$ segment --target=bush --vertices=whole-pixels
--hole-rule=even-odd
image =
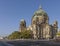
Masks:
[[[8,38],[9,39],[22,39],[20,38],[24,39],[27,39],[32,38],[32,32],[29,30],[25,30],[21,32],[16,31],[9,35]]]
[[[8,36],[8,39],[20,39],[20,37],[21,33],[17,31],[14,32]]]

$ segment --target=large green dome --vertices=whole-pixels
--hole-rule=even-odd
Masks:
[[[39,15],[46,14],[47,14],[44,10],[40,9],[36,11],[35,14],[41,14]]]
[[[41,6],[40,6],[38,10],[34,12],[34,15],[39,15],[39,16],[43,15],[47,16],[47,13],[43,10]]]
[[[44,22],[48,23],[49,18],[47,14],[42,8],[40,5],[40,7],[36,12],[35,10],[34,14],[32,18],[32,21],[35,21],[38,17],[38,19],[40,22]]]

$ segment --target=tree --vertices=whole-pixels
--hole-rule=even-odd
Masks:
[[[60,32],[58,32],[57,35],[60,35]]]
[[[20,38],[27,39],[32,38],[32,31],[28,30],[25,30],[21,32],[15,31],[7,37],[9,38],[7,39],[22,39]]]
[[[26,31],[22,31],[21,34],[21,38],[28,39],[28,38],[32,38],[32,32],[29,30],[24,30]]]
[[[8,39],[20,39],[20,37],[21,33],[17,31],[14,32],[8,36]]]
[[[59,42],[60,42],[60,31],[58,32],[57,33],[54,41]]]
[[[60,32],[59,32],[55,35],[58,37],[60,37]]]

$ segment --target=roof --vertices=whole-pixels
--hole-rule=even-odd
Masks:
[[[48,16],[46,12],[43,10],[41,6],[40,6],[38,10],[34,12],[34,14],[32,18],[35,16]]]
[[[43,14],[47,14],[42,8],[40,5],[39,9],[33,14],[41,14],[39,15]]]

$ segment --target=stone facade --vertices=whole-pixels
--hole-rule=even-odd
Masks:
[[[26,30],[26,22],[23,18],[20,23],[19,31],[21,32],[25,30]]]
[[[33,33],[33,35],[32,35],[34,39],[47,39],[54,38],[57,32],[58,28],[58,22],[56,21],[55,20],[54,24],[50,25],[49,22],[49,18],[47,14],[42,8],[41,6],[36,12],[35,10],[34,16],[33,14],[31,25],[28,27],[26,28],[26,23],[24,20],[22,24],[22,20],[20,26],[20,31],[24,30],[25,28],[28,30],[31,30]]]

